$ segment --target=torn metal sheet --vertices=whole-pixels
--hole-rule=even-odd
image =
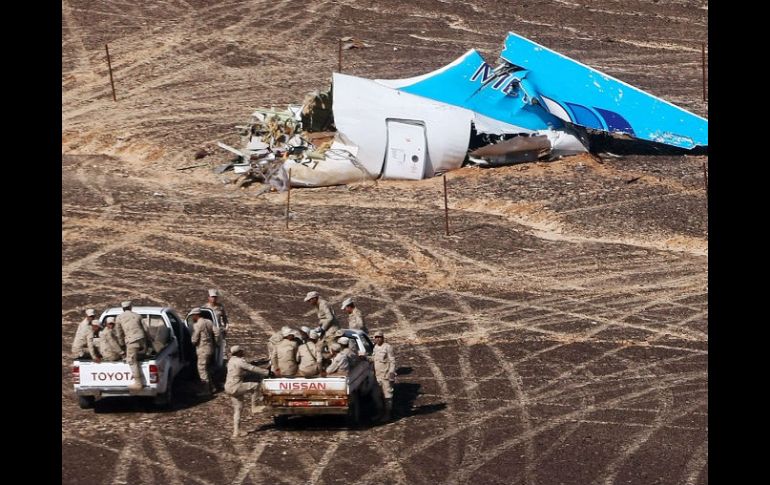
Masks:
[[[536,102],[549,113],[564,121],[595,130],[628,135],[640,139],[688,149],[708,145],[708,121],[703,118],[619,80],[509,31],[500,57],[505,63],[520,70],[510,74],[502,81],[507,87],[521,70],[526,70],[530,102]],[[525,84],[521,83],[508,91],[510,95],[528,96],[523,89]]]
[[[535,136],[517,136],[513,138],[496,143],[484,146],[470,152],[469,155],[477,159],[481,159],[487,161],[489,165],[501,165],[539,160],[549,155],[551,151],[551,142],[546,135],[537,135]]]
[[[468,110],[399,91],[373,81],[343,74],[335,73],[333,77],[334,107],[334,116],[337,129],[359,148],[358,159],[369,172],[378,176],[383,173],[388,141],[388,120],[420,124],[425,127],[426,153],[423,173],[419,178],[432,176],[436,173],[459,168],[466,156],[473,113]]]

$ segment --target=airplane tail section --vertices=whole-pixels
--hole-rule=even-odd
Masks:
[[[508,95],[521,98],[522,102],[531,102],[533,98],[550,114],[564,121],[590,129],[616,134],[622,134],[639,139],[690,149],[708,145],[708,121],[703,118],[603,73],[516,34],[509,32],[500,57],[507,63],[515,67],[510,75],[520,78],[512,83]]]

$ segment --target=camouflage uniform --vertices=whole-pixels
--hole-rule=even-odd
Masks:
[[[91,320],[87,317],[78,325],[72,345],[71,350],[71,354],[72,358],[76,359],[84,356],[87,349],[86,337],[91,330]]]
[[[267,344],[268,350],[268,358],[272,364],[275,354],[276,347],[283,339],[282,333],[280,329],[272,335],[269,339]],[[273,371],[275,370],[275,367],[272,367]]]
[[[334,340],[334,334],[340,327],[333,310],[327,301],[319,297],[318,296],[317,315],[320,327],[324,330],[324,340],[327,345],[330,345]]]
[[[96,360],[102,358],[101,352],[99,350],[99,332],[98,328],[95,333],[92,325],[89,332],[86,336],[86,342],[89,353],[92,359]]]
[[[364,322],[362,313],[356,306],[348,316],[348,328],[353,329],[361,330],[368,334],[368,330]]]
[[[392,383],[395,379],[395,373],[396,367],[395,358],[392,347],[388,342],[381,345],[375,345],[371,358],[374,363],[375,371],[378,382],[383,390],[383,394],[386,399],[393,398],[393,390]]]
[[[314,377],[318,375],[320,371],[320,359],[315,342],[309,341],[299,345],[297,353],[297,359],[299,366],[299,372],[304,377]]]
[[[212,304],[209,301],[200,308],[208,308],[214,311],[220,324],[224,328],[226,328],[228,324],[228,319],[225,310],[224,306],[220,303]]]
[[[196,347],[197,361],[197,368],[201,380],[209,391],[211,390],[211,384],[208,369],[209,362],[214,352],[215,337],[213,323],[211,320],[200,317],[194,324],[191,338],[192,344]]]
[[[383,342],[380,346],[375,344],[372,355],[369,359],[374,363],[375,372],[378,383],[382,391],[382,395],[385,401],[385,412],[382,416],[382,420],[388,420],[392,409],[393,389],[393,384],[395,380],[395,375],[396,367],[395,358],[391,344]]]
[[[296,357],[298,346],[296,341],[287,339],[283,339],[280,343],[276,345],[274,353],[271,362],[272,367],[274,372],[280,371],[280,375],[283,377],[291,377],[297,374],[298,367]]]
[[[115,323],[115,327],[118,338],[118,342],[126,349],[126,361],[130,366],[134,376],[134,383],[128,387],[141,389],[144,385],[144,381],[140,363],[140,355],[145,353],[147,348],[145,331],[142,324],[140,315],[130,310],[127,310],[117,316]]]
[[[255,409],[255,402],[257,390],[259,389],[260,383],[256,382],[243,382],[243,377],[249,372],[258,374],[261,376],[268,376],[268,371],[248,363],[240,356],[232,355],[227,363],[227,375],[224,390],[230,396],[234,409],[233,422],[234,426],[233,437],[237,437],[239,433],[239,425],[243,403],[242,404],[241,397],[250,391],[254,391],[252,395],[252,413]]]
[[[333,357],[331,362],[326,370],[327,374],[343,375],[347,375],[350,368],[350,359],[348,353],[340,351]]]
[[[122,359],[123,354],[114,331],[115,330],[108,327],[104,327],[99,334],[99,343],[98,345],[99,351],[104,361],[118,361]]]

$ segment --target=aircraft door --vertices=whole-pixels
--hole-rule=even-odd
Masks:
[[[387,179],[400,179],[419,180],[424,177],[427,154],[427,148],[425,128],[423,122],[410,120],[386,120],[387,128],[387,147],[383,177]]]

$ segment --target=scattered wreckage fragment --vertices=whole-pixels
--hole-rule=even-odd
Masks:
[[[244,151],[220,145],[238,155],[241,162],[232,166],[283,191],[286,187],[290,168],[292,186],[326,186],[380,178],[417,180],[461,167],[466,162],[494,166],[588,152],[592,136],[604,135],[687,150],[708,146],[708,120],[685,110],[518,35],[509,32],[497,67],[490,65],[473,48],[448,65],[427,74],[405,79],[371,80],[334,72],[329,93],[311,93],[301,106],[289,106],[286,111],[257,110],[243,134],[247,137]],[[329,132],[326,137],[312,136],[316,132]]]

